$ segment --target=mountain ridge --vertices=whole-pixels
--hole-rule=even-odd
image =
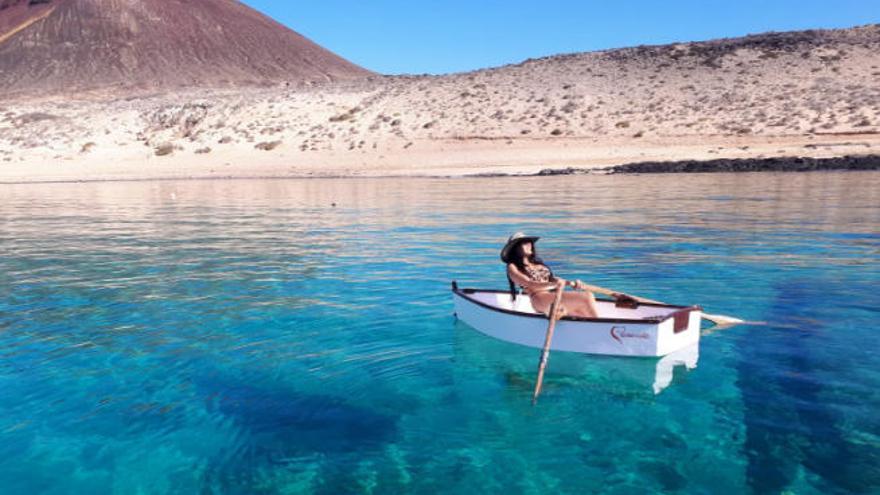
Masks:
[[[332,53],[279,23],[235,0],[201,0],[195,3],[178,0],[0,0],[0,84],[16,93],[64,93],[100,89],[164,89],[198,86],[214,87],[247,85],[296,84],[345,80],[368,76],[370,72]]]

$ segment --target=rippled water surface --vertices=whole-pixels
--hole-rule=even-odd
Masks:
[[[27,185],[0,185],[0,492],[5,494],[132,493],[228,494],[293,493],[880,493],[880,263],[880,173],[723,175],[422,180],[218,181]],[[696,368],[675,367],[668,387],[657,374],[658,361],[556,353],[551,357],[544,394],[536,408],[529,403],[539,351],[489,339],[454,319],[449,284],[504,288],[507,282],[497,253],[507,236],[518,229],[542,235],[538,252],[560,274],[644,296],[762,322],[715,332],[706,328]]]

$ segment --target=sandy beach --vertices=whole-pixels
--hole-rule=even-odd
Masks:
[[[599,142],[594,139],[564,139],[518,140],[499,146],[497,142],[478,140],[427,142],[417,142],[407,150],[355,153],[328,151],[298,157],[296,151],[279,147],[276,153],[257,153],[247,149],[231,149],[211,155],[206,154],[175,158],[158,157],[151,153],[129,154],[117,152],[96,153],[88,157],[70,157],[23,160],[0,167],[0,182],[11,183],[168,179],[269,178],[336,177],[449,177],[483,175],[534,175],[542,171],[571,168],[601,171],[608,167],[649,161],[676,162],[688,160],[757,159],[768,157],[801,157],[828,158],[842,156],[876,155],[880,150],[880,134],[803,137],[731,138],[719,137],[696,140],[685,138],[635,142],[624,140]]]

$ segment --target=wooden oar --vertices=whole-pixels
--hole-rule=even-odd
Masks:
[[[714,323],[720,327],[728,327],[744,323],[744,320],[728,316],[702,313],[702,317]],[[582,287],[590,291],[606,295],[613,296],[619,295],[624,293],[597,286],[582,283]],[[631,295],[629,296],[641,303],[656,304],[666,304],[662,302]]]
[[[533,397],[533,404],[535,404],[542,388],[542,383],[549,355],[553,335],[556,323],[559,317],[559,308],[564,290],[566,284],[559,284],[555,297],[550,309],[550,319],[546,335],[544,344],[539,363],[537,379]]]

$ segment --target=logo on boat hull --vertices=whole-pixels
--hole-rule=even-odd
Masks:
[[[625,326],[613,326],[610,331],[610,335],[617,341],[621,344],[623,344],[623,339],[640,339],[645,340],[650,339],[649,333],[645,332],[636,333],[627,331]]]

